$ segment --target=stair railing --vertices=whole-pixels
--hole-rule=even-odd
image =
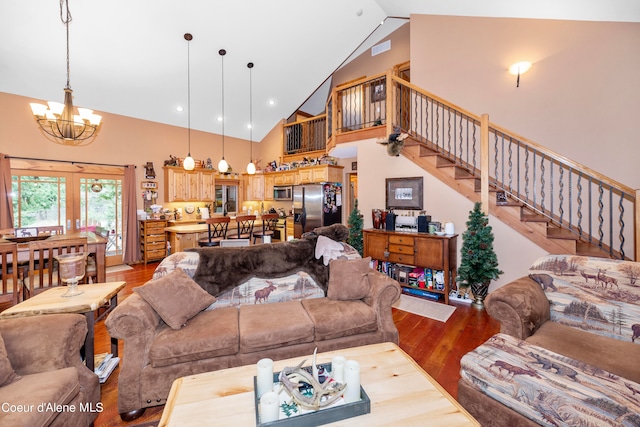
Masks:
[[[390,76],[390,82],[387,92],[392,98],[390,121],[412,137],[478,178],[482,178],[482,160],[488,167],[482,200],[489,200],[488,189],[504,191],[510,200],[521,203],[534,213],[545,217],[552,226],[575,235],[579,240],[596,246],[615,258],[637,259],[640,236],[638,228],[639,209],[636,200],[639,192],[523,137],[487,121],[488,125],[483,127],[482,118],[413,85],[396,76]],[[480,143],[483,138],[487,141],[486,148]]]
[[[314,151],[323,150],[326,148],[327,134],[327,114],[320,115],[290,123],[284,124],[283,134],[284,136],[284,155],[297,154]]]

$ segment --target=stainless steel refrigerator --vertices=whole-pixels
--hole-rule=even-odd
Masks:
[[[303,233],[311,231],[317,227],[326,226],[341,222],[342,218],[342,188],[340,183],[323,183],[319,184],[297,185],[293,187],[294,231],[294,237],[299,238]]]

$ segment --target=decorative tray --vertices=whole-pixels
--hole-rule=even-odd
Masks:
[[[261,423],[259,411],[259,400],[255,392],[257,389],[257,377],[254,375],[254,399],[256,419],[256,426],[261,427],[312,427],[330,423],[357,416],[366,414],[371,412],[371,403],[369,398],[365,391],[361,385],[360,392],[361,400],[353,403],[345,403],[341,399],[332,406],[317,411],[313,411],[280,419],[276,421]],[[326,371],[331,371],[331,363],[316,365]],[[280,371],[274,374],[274,384],[279,383],[279,377]],[[281,392],[281,396],[287,393],[284,389]]]

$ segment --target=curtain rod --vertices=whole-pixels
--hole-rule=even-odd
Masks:
[[[57,162],[61,163],[80,164],[90,165],[97,166],[123,167],[125,168],[130,167],[127,165],[119,165],[115,164],[97,163],[92,162],[72,161],[63,160],[49,159],[35,158],[23,157],[19,157],[6,155],[3,157],[10,159],[28,160],[35,161]],[[134,169],[138,167],[134,165]]]

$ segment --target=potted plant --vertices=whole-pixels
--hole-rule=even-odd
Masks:
[[[498,267],[497,257],[493,248],[493,237],[492,228],[488,223],[488,216],[481,211],[481,203],[476,202],[473,209],[469,214],[469,219],[466,224],[467,228],[462,235],[463,243],[461,251],[461,262],[456,280],[461,286],[470,286],[474,297],[473,305],[477,308],[484,308],[484,299],[487,294],[490,282],[496,279],[503,273]]]
[[[362,236],[363,221],[362,216],[358,208],[358,201],[356,198],[355,201],[354,208],[351,212],[348,219],[349,235],[347,241],[347,243],[353,247],[358,251],[361,256],[363,256],[363,234]]]

